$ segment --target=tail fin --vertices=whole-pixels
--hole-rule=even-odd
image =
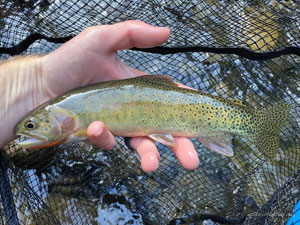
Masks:
[[[271,159],[274,159],[276,155],[279,151],[279,137],[280,129],[286,124],[289,114],[291,107],[289,104],[279,104],[272,107],[267,108],[264,110],[258,111],[256,112],[257,126],[253,135],[248,140],[255,144],[258,149],[262,154]]]

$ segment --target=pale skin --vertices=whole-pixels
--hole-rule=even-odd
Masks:
[[[92,83],[118,79],[123,79],[138,76],[146,73],[129,67],[117,58],[116,54],[118,50],[128,49],[134,47],[146,48],[160,45],[168,39],[170,34],[170,29],[163,27],[155,27],[139,21],[127,21],[118,24],[89,27],[72,39],[51,53],[43,56],[39,56],[19,57],[4,61],[0,65],[0,91],[1,95],[0,108],[0,117],[2,125],[6,129],[0,129],[0,147],[4,147],[8,142],[17,137],[13,134],[13,129],[17,122],[28,112],[42,103],[69,90]],[[160,155],[153,141],[146,137],[135,137],[130,139],[130,145],[139,154],[141,161],[141,167],[143,171],[148,172],[155,171],[159,165]],[[182,137],[174,137],[178,146],[171,148],[183,167],[188,170],[192,170],[198,167],[199,163],[199,159],[196,151],[192,143],[189,139]],[[112,149],[116,143],[114,135],[107,130],[104,123],[100,121],[95,121],[89,125],[87,132],[90,141],[105,150]]]

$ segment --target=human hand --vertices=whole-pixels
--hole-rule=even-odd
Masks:
[[[124,64],[116,55],[117,51],[127,49],[134,47],[141,47],[145,48],[159,45],[163,43],[169,38],[170,29],[162,27],[154,27],[143,22],[139,21],[128,21],[111,25],[95,26],[87,28],[75,37],[48,55],[44,56],[45,74],[45,81],[48,91],[55,96],[72,89],[92,83],[101,82],[111,80],[130,78],[141,75],[145,75],[145,72],[134,69]]]
[[[145,137],[134,137],[129,139],[129,143],[130,147],[136,151],[140,157],[141,161],[141,167],[144,172],[151,172],[156,170],[159,165],[160,155],[156,146],[153,141],[149,138]],[[188,170],[192,170],[197,168],[199,164],[199,159],[196,151],[192,143],[188,138],[180,137],[173,137],[178,146],[172,147],[173,152],[183,167]],[[113,148],[116,142],[114,136],[108,131],[103,123],[99,121],[94,121],[96,122],[91,123],[87,130],[88,136],[90,141],[100,147],[101,149],[108,150]]]
[[[46,82],[51,93],[56,96],[69,89],[71,89],[91,83],[109,80],[129,78],[141,75],[145,73],[129,67],[123,63],[117,58],[116,54],[118,50],[127,49],[134,47],[152,47],[161,44],[167,40],[170,32],[168,28],[160,28],[149,25],[139,21],[126,21],[118,24],[94,27],[90,27],[86,29],[77,36],[47,56],[45,60],[46,64]],[[154,142],[148,138],[144,137],[135,137],[130,140],[131,147],[136,150],[141,159],[141,167],[146,172],[153,171],[157,169],[159,162],[160,156]],[[186,138],[176,137],[175,139],[178,145],[172,149],[182,166],[187,169],[191,170],[197,168],[199,161],[196,151],[191,141]],[[96,144],[102,149],[111,149],[115,144],[115,137],[108,131],[103,123],[99,121],[94,121],[88,128],[87,133],[90,141]]]
[[[129,78],[145,74],[145,73],[129,67],[120,61],[116,55],[117,51],[123,49],[128,49],[134,47],[150,47],[162,44],[168,39],[170,32],[168,28],[160,28],[149,25],[139,21],[129,21],[116,24],[92,27],[87,28],[78,35],[51,53],[42,57],[42,75],[37,83],[42,84],[41,90],[44,94],[42,96],[40,90],[33,93],[36,98],[34,105],[36,107],[41,102],[54,97],[67,91],[87,84],[109,80]],[[145,137],[135,137],[130,140],[131,147],[136,150],[141,159],[141,167],[145,172],[154,171],[158,167],[160,155],[153,141]],[[176,156],[183,167],[190,170],[198,167],[199,161],[196,150],[190,140],[186,138],[176,137],[177,146],[172,148]],[[88,128],[87,133],[90,141],[96,144],[102,149],[111,149],[115,143],[115,139],[112,133],[108,131],[103,123],[99,121],[94,121]]]

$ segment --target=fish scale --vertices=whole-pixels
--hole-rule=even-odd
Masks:
[[[28,114],[20,121],[15,130],[17,134],[27,136],[28,140],[18,144],[23,147],[43,147],[58,143],[82,140],[87,139],[86,131],[89,124],[95,120],[103,121],[108,129],[115,135],[125,137],[148,136],[154,140],[170,146],[175,146],[173,136],[195,137],[208,148],[220,154],[232,157],[233,153],[231,141],[233,136],[237,135],[245,138],[257,147],[257,149],[267,156],[273,158],[279,150],[279,132],[282,126],[286,123],[291,105],[282,103],[262,110],[255,110],[244,105],[237,101],[233,101],[194,90],[179,87],[169,77],[156,75],[148,75],[140,77],[94,84],[76,89],[50,100]],[[32,122],[35,129],[25,127]]]

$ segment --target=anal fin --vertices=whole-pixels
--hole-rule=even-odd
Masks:
[[[197,138],[199,142],[209,149],[219,154],[226,156],[233,156],[234,154],[232,147],[232,135],[228,134],[223,134],[223,135],[212,137],[199,137]]]

